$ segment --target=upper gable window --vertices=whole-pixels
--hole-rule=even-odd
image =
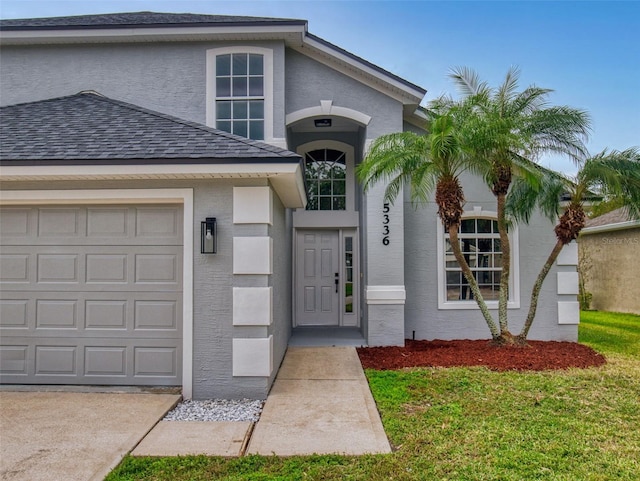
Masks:
[[[208,79],[207,98],[207,124],[231,133],[256,140],[270,140],[272,136],[271,116],[272,112],[272,61],[273,55],[271,50],[257,47],[231,47],[211,50],[207,52]]]
[[[216,59],[216,124],[217,128],[231,133],[256,140],[264,140],[264,62],[263,55],[255,54],[236,53],[232,54],[218,55]]]

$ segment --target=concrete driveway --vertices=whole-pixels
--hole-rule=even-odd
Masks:
[[[0,480],[70,480],[102,480],[119,462],[125,454],[132,450],[166,412],[178,402],[180,396],[175,394],[76,393],[66,392],[12,392],[0,391]]]

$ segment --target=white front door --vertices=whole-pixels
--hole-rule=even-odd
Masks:
[[[339,231],[334,230],[297,231],[296,248],[296,325],[301,326],[338,326],[340,322],[340,276]]]

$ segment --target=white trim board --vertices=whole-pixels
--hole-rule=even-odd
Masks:
[[[182,294],[183,310],[183,329],[182,394],[185,399],[190,399],[193,395],[193,241],[193,205],[193,189],[106,189],[102,190],[32,190],[0,191],[0,205],[32,205],[42,203],[73,204],[109,204],[142,203],[148,204],[159,203],[183,203],[183,290]]]

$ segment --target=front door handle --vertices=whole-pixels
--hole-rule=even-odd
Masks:
[[[335,292],[338,293],[339,279],[339,274],[337,271],[335,274],[335,280],[334,278],[335,286]]]

